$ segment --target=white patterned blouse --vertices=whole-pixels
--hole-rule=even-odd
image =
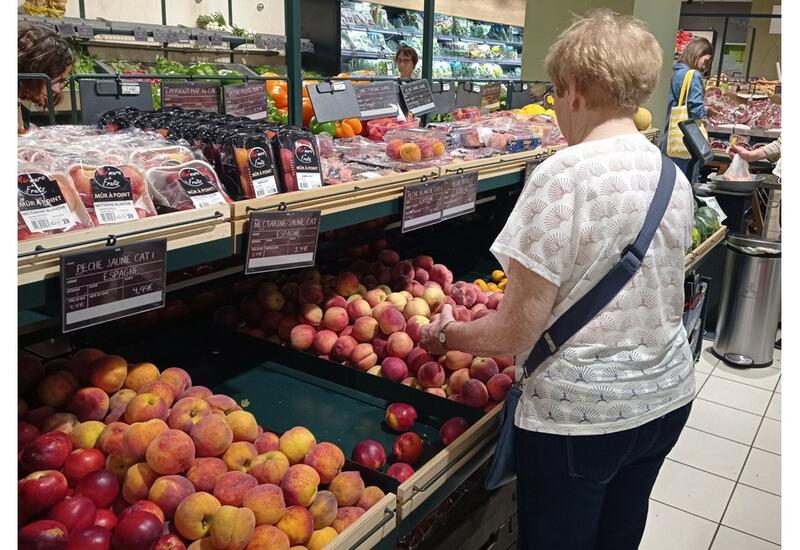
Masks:
[[[638,273],[607,307],[551,357],[544,361],[525,382],[523,395],[516,411],[516,425],[524,429],[562,435],[594,435],[630,429],[664,415],[690,402],[694,394],[693,362],[682,320],[684,297],[684,261],[691,244],[693,197],[687,178],[678,169],[672,199]],[[490,249],[505,268],[512,258],[560,288],[547,326],[597,283],[617,262],[624,247],[632,243],[641,228],[660,176],[661,154],[642,134],[634,133],[578,144],[564,149],[542,163],[529,178],[506,225]],[[518,371],[527,354],[517,357]]]

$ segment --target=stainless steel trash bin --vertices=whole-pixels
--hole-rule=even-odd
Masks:
[[[720,309],[713,348],[714,354],[733,366],[746,367],[765,367],[772,364],[774,347],[781,311],[781,243],[756,237],[731,234],[726,239],[727,250],[723,274]]]

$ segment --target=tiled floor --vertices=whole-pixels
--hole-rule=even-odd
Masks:
[[[775,550],[781,545],[781,469],[781,377],[780,350],[775,350],[775,362],[771,368],[739,370],[729,367],[716,359],[708,349],[712,342],[705,342],[701,358],[696,367],[697,398],[694,403],[691,415],[679,441],[664,464],[652,493],[647,525],[640,550]]]

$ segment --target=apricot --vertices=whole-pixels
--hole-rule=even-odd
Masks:
[[[214,414],[210,414],[201,418],[191,429],[190,436],[195,445],[196,455],[199,457],[214,457],[219,456],[226,452],[233,441],[233,432],[224,417]]]
[[[175,474],[185,471],[191,466],[195,456],[195,446],[190,436],[179,430],[170,429],[159,434],[148,446],[145,454],[148,465],[156,472],[163,475]]]
[[[186,473],[186,477],[193,485],[196,491],[203,491],[212,493],[220,477],[228,471],[226,465],[220,458],[214,457],[203,457],[195,459],[192,465]]]
[[[100,436],[107,426],[104,423],[99,421],[91,420],[75,425],[70,433],[74,448],[95,448],[97,442]]]
[[[255,528],[255,518],[253,512],[247,508],[239,508],[223,504],[213,516],[210,526],[210,535],[213,546],[218,550],[244,550],[251,538]]]
[[[141,393],[132,399],[128,404],[126,408],[124,418],[127,423],[131,424],[156,419],[166,420],[169,414],[169,410],[168,406],[163,399],[154,393]]]
[[[255,515],[256,525],[274,525],[278,523],[285,513],[286,507],[282,490],[277,485],[271,484],[262,484],[251,489],[244,495],[242,505],[247,508],[251,509]]]
[[[258,485],[258,480],[252,476],[246,473],[238,471],[229,471],[224,474],[218,479],[213,491],[213,495],[224,505],[237,506],[241,506],[244,496],[249,490]]]
[[[277,527],[285,533],[289,539],[290,544],[295,545],[301,545],[307,543],[313,533],[314,527],[313,518],[308,510],[305,507],[296,505],[287,507],[285,514],[277,524]]]
[[[257,479],[261,483],[269,483],[278,485],[290,466],[289,462],[285,455],[279,451],[271,451],[258,455],[251,463],[249,473]]]
[[[203,417],[211,414],[211,408],[205,400],[199,397],[186,397],[178,400],[173,406],[167,419],[168,426],[173,429],[178,429],[188,434],[192,429]]]
[[[252,462],[258,455],[254,445],[248,442],[233,442],[223,454],[222,459],[225,463],[229,471],[236,471],[247,472]]]
[[[313,435],[307,428],[300,426],[296,426],[284,433],[279,439],[279,449],[288,459],[291,465],[297,464],[301,462],[312,446],[316,444],[316,440]]]
[[[218,500],[212,495],[206,492],[196,492],[185,498],[178,506],[175,511],[174,518],[174,525],[179,534],[186,539],[193,541],[203,538],[209,533],[210,525],[212,519],[221,506]]]
[[[130,466],[125,472],[122,484],[122,495],[125,501],[132,504],[140,500],[147,499],[151,486],[159,476],[146,463],[142,462]]]
[[[92,386],[98,387],[102,389],[108,394],[112,394],[121,389],[127,376],[128,364],[124,358],[114,355],[105,355],[92,362],[89,371],[89,380]]]
[[[363,480],[359,472],[355,471],[348,471],[339,473],[331,482],[328,489],[336,496],[338,507],[344,507],[353,506],[358,502],[362,495],[365,487]]]
[[[333,527],[325,527],[314,531],[306,546],[308,550],[321,550],[333,540],[339,534]]]
[[[177,475],[168,475],[157,478],[151,485],[147,498],[159,506],[168,520],[172,518],[178,505],[187,497],[195,492],[194,486],[187,478]]]
[[[248,544],[246,550],[289,550],[289,537],[282,531],[273,525],[257,525],[250,540],[250,544]]]
[[[161,374],[158,368],[154,364],[145,362],[132,365],[128,367],[127,374],[122,387],[126,389],[131,389],[138,393],[141,387],[146,383],[157,380]]]
[[[319,474],[310,466],[303,464],[296,464],[291,466],[282,479],[280,486],[283,492],[286,503],[290,505],[310,506],[316,496],[320,480]]]
[[[282,531],[273,525],[257,525],[254,531],[250,542],[245,550],[289,550],[290,544],[288,536]]]
[[[133,459],[137,461],[144,459],[148,447],[153,440],[159,435],[169,429],[168,425],[162,420],[158,419],[153,419],[143,422],[136,422],[128,427],[123,436],[124,448],[127,454]]]
[[[252,413],[245,411],[234,411],[227,414],[225,418],[233,433],[233,441],[241,441],[254,442],[259,435],[258,424],[255,417]]]
[[[362,508],[354,506],[347,507],[340,507],[337,513],[337,517],[331,525],[338,533],[342,533],[344,530],[361,517],[366,512]]]
[[[378,486],[367,486],[364,490],[359,501],[355,504],[366,511],[376,504],[385,497],[385,493]]]

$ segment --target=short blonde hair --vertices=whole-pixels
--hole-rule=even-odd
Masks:
[[[662,64],[662,49],[643,21],[630,16],[624,16],[607,9],[600,9],[578,18],[558,38],[548,51],[545,61],[545,67],[557,90],[566,90],[571,84],[586,100],[588,108],[618,108],[619,112],[631,114],[648,98],[656,85]]]

